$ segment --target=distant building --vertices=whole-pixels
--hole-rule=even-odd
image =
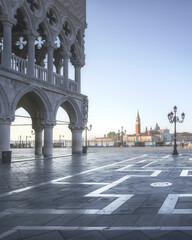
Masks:
[[[123,138],[124,144],[129,145],[137,145],[139,146],[144,145],[142,146],[149,145],[162,145],[167,144],[171,142],[171,135],[168,129],[160,129],[159,125],[156,122],[154,129],[147,130],[147,126],[145,132],[141,132],[141,120],[139,114],[139,110],[137,113],[135,129],[136,129],[136,133],[134,134],[125,134]]]

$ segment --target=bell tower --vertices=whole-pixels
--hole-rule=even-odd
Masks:
[[[136,135],[139,135],[141,131],[141,127],[140,120],[139,111],[137,111],[136,124]]]

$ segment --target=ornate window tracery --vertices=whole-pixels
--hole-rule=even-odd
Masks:
[[[55,11],[53,9],[49,9],[46,15],[48,20],[52,27],[53,26],[54,27],[57,23],[57,17]]]
[[[60,48],[61,46],[61,42],[59,36],[57,36],[55,41],[56,47],[56,48]]]
[[[40,49],[42,48],[44,43],[45,43],[45,40],[42,39],[42,36],[40,36],[36,39],[38,40],[35,40],[35,45],[37,45],[37,48]]]
[[[72,34],[72,30],[70,25],[68,21],[67,20],[63,26],[63,29],[66,36],[66,37],[70,38],[71,34]]]
[[[38,12],[40,8],[40,5],[38,0],[27,0],[28,5],[29,3],[30,8],[33,13]]]
[[[23,39],[25,38],[22,36],[18,38],[20,39],[16,42],[16,46],[18,46],[21,51],[24,47],[25,46],[27,45],[27,41]]]
[[[0,51],[4,50],[3,49],[3,38],[1,38],[0,41]]]

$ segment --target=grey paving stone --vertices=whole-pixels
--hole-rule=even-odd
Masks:
[[[158,214],[158,211],[161,207],[169,194],[191,193],[191,177],[180,177],[181,171],[185,169],[192,169],[191,161],[187,160],[192,156],[192,151],[181,150],[186,155],[175,158],[171,157],[162,160],[163,156],[170,155],[171,150],[162,149],[138,150],[127,148],[121,149],[90,149],[88,154],[83,155],[53,158],[48,160],[35,160],[13,163],[9,166],[1,165],[0,166],[0,234],[17,226],[21,226],[21,230],[7,236],[13,239],[17,239],[19,233],[21,233],[20,238],[33,239],[37,239],[41,236],[48,238],[50,232],[54,235],[52,239],[66,239],[82,237],[82,239],[98,237],[96,239],[120,239],[151,239],[167,237],[173,238],[177,235],[185,239],[192,238],[192,225],[191,214]],[[178,199],[175,209],[181,208],[186,209],[191,208],[191,197],[183,197]],[[106,214],[101,213],[90,213],[77,212],[89,209],[93,210],[96,209],[101,210],[107,207],[116,207],[115,210]],[[154,182],[167,182],[171,182],[172,186],[164,188],[156,188],[149,185]],[[171,231],[150,230],[151,226],[172,226],[176,228]],[[118,198],[127,194],[135,194],[127,201]],[[158,176],[152,177],[149,175],[155,170],[163,170]],[[141,227],[141,225],[150,229],[133,231],[132,227]],[[135,174],[138,176],[130,177],[117,184],[117,182],[130,174]],[[188,226],[189,230],[177,231],[177,227]],[[22,226],[33,226],[34,230],[22,230]],[[20,192],[10,192],[11,195],[3,196],[1,194],[17,189]],[[9,216],[1,215],[4,211],[12,209]],[[132,163],[132,167],[121,171],[118,169],[126,167]],[[95,196],[84,197],[85,195],[95,192]],[[99,231],[94,229],[101,227],[106,230]],[[78,229],[78,227],[87,227],[84,231]],[[115,227],[120,228],[117,230],[111,230],[110,227]],[[156,161],[147,167],[144,166],[153,161]],[[145,159],[147,162],[140,163],[138,162]],[[71,227],[75,227],[76,230],[70,231]],[[45,230],[47,226],[51,227],[50,230]],[[93,185],[97,183],[103,183],[103,185]],[[148,154],[146,157],[140,157],[144,154]],[[65,231],[61,227],[68,227]],[[57,184],[53,183],[52,180],[56,180]],[[26,190],[23,188],[33,186]],[[69,184],[61,184],[66,181]],[[70,211],[65,214],[65,210]],[[38,227],[43,227],[39,231]],[[191,170],[188,174],[192,174]],[[135,158],[129,161],[126,160]]]
[[[48,232],[37,234],[39,233],[34,231],[34,234],[35,236],[25,238],[22,240],[64,240],[63,236],[59,233],[61,232],[55,231],[51,232],[53,231],[46,233]]]
[[[130,231],[132,232],[127,232],[123,234],[118,236],[112,237],[109,239],[116,240],[150,240],[148,236],[145,235],[145,233],[138,231]]]
[[[71,236],[70,238],[69,236],[65,239],[70,240],[107,240],[107,238],[105,236],[104,237],[102,233],[95,231],[89,232],[89,231],[87,232],[83,231],[79,231],[75,236]],[[64,234],[63,234],[64,236],[66,235]]]
[[[172,231],[174,232],[170,232],[162,236],[154,238],[154,240],[191,240],[191,236],[189,236],[182,232],[178,231]]]

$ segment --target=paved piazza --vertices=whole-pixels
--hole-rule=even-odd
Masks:
[[[0,165],[0,239],[7,240],[66,240],[107,240],[111,239],[116,240],[147,240],[151,239],[162,240],[185,240],[192,239],[192,150],[179,150],[180,155],[175,157],[171,155],[173,149],[143,148],[139,149],[129,148],[104,148],[102,149],[89,149],[88,154],[72,155],[59,151],[56,157],[44,159],[33,159],[29,157],[25,160],[18,154],[11,164]]]

